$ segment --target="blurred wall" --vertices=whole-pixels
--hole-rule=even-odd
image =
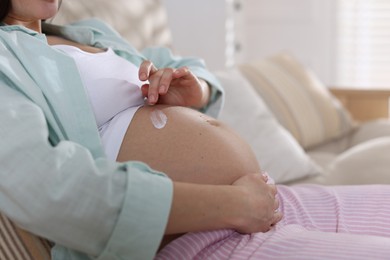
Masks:
[[[283,51],[287,51],[293,54],[306,65],[314,70],[321,80],[330,85],[334,85],[336,45],[335,37],[336,33],[337,0],[241,0],[163,0],[168,12],[168,21],[172,31],[174,50],[183,55],[193,55],[203,57],[212,70],[220,69],[229,64],[228,49],[232,47],[227,34],[232,32],[228,20],[234,17],[234,30],[236,50],[234,57],[236,63],[259,59]]]
[[[163,0],[168,13],[168,22],[172,31],[173,43],[173,47],[174,51],[181,55],[199,56],[205,59],[209,68],[213,70],[223,68],[226,62],[226,28],[227,10],[228,6],[225,0]]]

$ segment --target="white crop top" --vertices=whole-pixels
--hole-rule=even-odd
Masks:
[[[77,65],[84,85],[87,91],[95,116],[98,127],[100,128],[118,114],[123,111],[129,108],[142,106],[145,102],[141,92],[140,87],[142,83],[138,78],[138,68],[130,62],[115,54],[112,49],[107,49],[107,51],[99,53],[92,53],[86,52],[76,47],[65,45],[54,45],[53,47],[61,50],[66,53],[74,59]]]

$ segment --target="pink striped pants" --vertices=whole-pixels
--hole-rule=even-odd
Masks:
[[[279,208],[284,214],[283,220],[277,224],[275,228],[267,233],[241,234],[231,230],[222,230],[187,234],[175,240],[169,244],[157,255],[156,259],[178,260],[191,259],[296,259],[390,259],[390,186],[379,185],[355,186],[342,186],[328,187],[312,185],[302,185],[290,187],[278,185],[278,195],[281,203]]]

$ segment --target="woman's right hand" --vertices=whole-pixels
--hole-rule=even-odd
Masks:
[[[267,184],[268,178],[266,175],[262,175],[257,173],[258,174],[253,174],[245,175],[234,182],[233,185],[239,188],[242,192],[241,203],[238,210],[234,211],[238,214],[236,221],[235,228],[238,232],[244,233],[265,232],[270,230],[274,225],[282,219],[282,213],[278,210],[279,206],[279,201],[277,198],[277,190],[275,184]]]
[[[209,86],[204,80],[200,79],[194,74],[187,67],[173,68],[168,67],[164,68],[156,68],[154,64],[148,60],[144,60],[140,66],[139,71],[139,79],[142,81],[149,81],[143,85],[141,89],[143,96],[147,98],[149,105],[159,104],[163,104],[177,106],[183,106],[197,108],[201,108],[208,103],[210,96],[210,91]]]

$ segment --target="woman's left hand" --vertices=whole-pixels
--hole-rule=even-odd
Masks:
[[[146,59],[141,65],[139,71],[139,78],[142,82],[148,80],[149,84],[144,84],[141,89],[144,97],[147,97],[148,103],[151,105],[157,104],[162,104],[184,106],[198,108],[200,108],[207,104],[210,94],[210,90],[208,84],[203,80],[199,79],[186,67],[182,67],[177,69],[173,68],[164,68],[160,69],[156,68],[152,62]]]

